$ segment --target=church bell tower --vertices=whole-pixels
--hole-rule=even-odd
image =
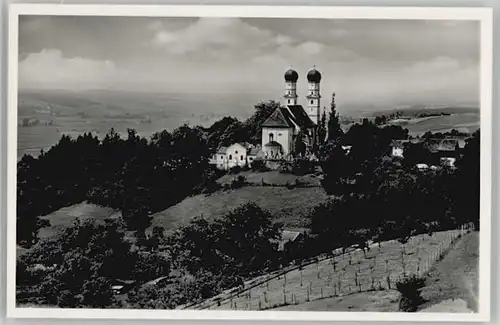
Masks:
[[[297,105],[298,101],[297,88],[298,73],[294,70],[291,67],[290,69],[286,71],[284,76],[285,80],[285,85],[284,104],[287,105]]]
[[[321,97],[320,93],[320,89],[321,73],[314,67],[307,73],[308,87],[308,95],[306,96],[307,100],[307,108],[306,110],[309,117],[314,123],[319,124],[321,117],[320,101]]]

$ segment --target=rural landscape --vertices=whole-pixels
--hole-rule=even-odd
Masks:
[[[40,53],[27,43],[20,49],[21,85],[19,99],[16,230],[16,302],[18,307],[71,308],[318,311],[385,312],[478,312],[478,271],[480,219],[480,109],[473,95],[462,91],[469,83],[457,85],[448,79],[433,92],[422,86],[422,92],[391,102],[378,101],[379,97],[362,102],[348,101],[353,92],[372,91],[356,81],[355,91],[328,84],[337,71],[329,66],[330,54],[322,66],[310,62],[322,62],[319,54],[312,54],[297,66],[283,65],[276,76],[259,59],[257,80],[248,73],[237,90],[227,90],[230,80],[200,87],[222,87],[226,92],[196,91],[195,81],[204,78],[202,67],[193,68],[193,84],[172,73],[163,78],[187,89],[183,92],[119,91],[102,86],[82,87],[97,83],[90,77],[65,74],[39,85],[33,57],[49,52],[42,43]],[[222,31],[237,30],[233,43],[244,37],[260,45],[258,31],[280,29],[257,21],[220,20],[175,21],[171,26],[185,38],[165,34],[166,23],[147,24],[145,29],[192,55],[197,53],[190,42],[201,29],[212,31],[203,38],[216,37]],[[37,21],[21,19],[20,43],[38,33],[31,26],[68,26],[68,16]],[[238,55],[226,56],[220,68],[244,61],[238,46],[214,42],[203,46],[207,57],[226,47]],[[388,86],[377,90],[391,98],[404,95]],[[74,21],[91,31],[96,21],[79,17]],[[259,80],[267,72],[279,91]],[[402,68],[405,81],[421,75]],[[75,48],[73,34],[60,47]],[[474,61],[476,51],[469,50],[466,62]],[[456,33],[456,25],[437,26]],[[427,44],[426,50],[448,51],[448,45],[438,50]],[[428,27],[417,25],[417,35]],[[466,36],[455,40],[461,47]],[[78,55],[76,68],[84,60]]]

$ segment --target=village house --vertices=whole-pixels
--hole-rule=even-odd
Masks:
[[[466,142],[465,138],[455,138],[450,137],[442,139],[420,139],[400,140],[396,140],[391,143],[391,155],[394,157],[398,157],[403,158],[404,156],[405,145],[409,143],[423,143],[424,147],[428,149],[431,154],[439,164],[448,167],[454,167],[457,159],[461,154],[462,149],[464,148]],[[418,168],[420,169],[424,169],[423,164]]]
[[[214,165],[219,169],[224,170],[228,170],[235,167],[251,167],[252,162],[256,159],[261,149],[259,146],[255,146],[249,143],[235,143],[227,147],[220,147],[215,155],[211,159],[210,163]]]

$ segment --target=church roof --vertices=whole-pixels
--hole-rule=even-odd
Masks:
[[[285,107],[280,107],[276,109],[262,125],[264,127],[281,127],[290,128],[294,126],[292,121],[290,119],[290,115],[291,115]]]
[[[271,115],[262,125],[264,127],[284,127],[289,128],[293,127],[297,125],[301,128],[310,128],[315,126],[314,122],[311,120],[301,105],[290,105],[286,107],[280,107],[275,110]]]
[[[252,156],[257,156],[257,155],[261,150],[260,145],[259,147],[255,147],[251,148],[248,150],[247,155]]]
[[[309,117],[302,106],[300,105],[289,105],[288,108],[289,110],[292,114],[292,120],[301,128],[310,128],[315,126],[315,124]]]

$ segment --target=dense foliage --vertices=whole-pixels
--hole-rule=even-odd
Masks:
[[[255,106],[255,114],[243,123],[231,117],[225,117],[215,123],[209,128],[182,126],[171,132],[165,130],[154,134],[150,140],[140,137],[134,129],[129,129],[127,137],[123,138],[112,128],[101,141],[89,132],[74,139],[64,134],[58,143],[47,152],[43,152],[36,158],[26,154],[18,163],[17,210],[17,240],[19,245],[30,246],[37,242],[38,229],[49,225],[39,217],[63,207],[86,200],[90,202],[120,210],[127,226],[131,230],[138,231],[138,235],[144,237],[143,231],[150,226],[150,215],[154,212],[163,210],[189,196],[213,188],[214,179],[221,175],[209,167],[209,158],[219,144],[226,145],[236,142],[249,141],[255,143],[260,143],[260,126],[280,104],[273,101],[267,103],[260,103]]]

